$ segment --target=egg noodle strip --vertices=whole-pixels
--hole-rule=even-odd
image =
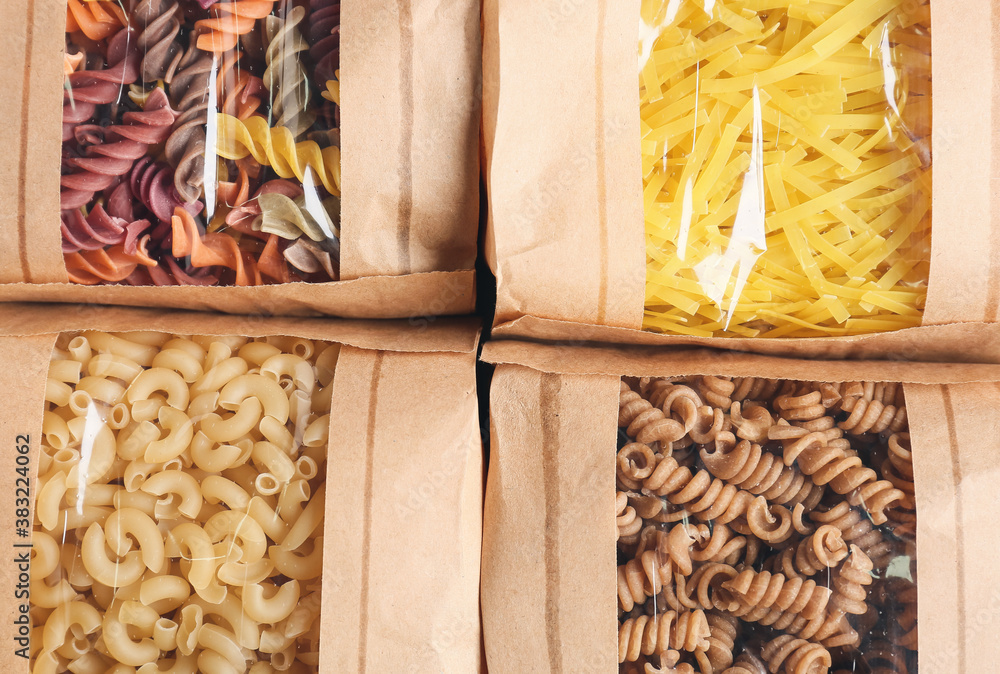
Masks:
[[[693,336],[789,337],[840,336],[893,330],[920,325],[929,273],[931,201],[929,0],[834,0],[819,3],[800,0],[643,0],[639,49],[641,138],[647,265],[644,329]]]

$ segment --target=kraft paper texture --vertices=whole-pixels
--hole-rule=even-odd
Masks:
[[[976,674],[995,670],[1000,644],[992,637],[1000,627],[1000,570],[995,560],[1000,537],[996,529],[996,484],[1000,469],[1000,366],[945,366],[801,361],[737,354],[600,347],[574,349],[533,344],[491,342],[482,357],[498,364],[491,391],[491,461],[484,519],[483,622],[488,665],[491,672],[617,672],[616,536],[613,498],[620,373],[638,376],[713,374],[835,381],[867,380],[904,382],[915,472],[918,532],[917,541],[920,643],[919,670],[945,674]]]

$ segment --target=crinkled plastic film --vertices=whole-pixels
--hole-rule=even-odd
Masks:
[[[902,385],[860,382],[834,383],[706,377],[621,380],[617,477],[619,671],[625,673],[822,674],[826,672],[917,673],[916,505],[909,431]]]
[[[340,124],[339,97],[340,3],[335,0],[128,0],[67,0],[64,107],[60,205],[63,253],[70,281],[81,284],[182,285],[258,285],[298,281],[321,282],[338,280],[340,259]]]
[[[246,338],[137,333],[80,332],[59,335],[49,368],[32,533],[30,602],[32,671],[162,671],[166,665],[177,671],[318,671],[327,449],[333,381],[340,345],[291,337]]]
[[[795,337],[858,335],[917,326],[921,323],[929,271],[931,223],[931,52],[929,0],[839,0],[835,2],[724,0],[642,0],[639,47],[641,144],[647,263],[644,328],[651,331],[696,336]]]

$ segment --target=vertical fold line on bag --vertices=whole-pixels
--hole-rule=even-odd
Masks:
[[[1000,232],[1000,228],[995,221],[990,229],[990,260],[987,278],[986,308],[984,318],[986,322],[996,322],[1000,313]],[[993,118],[992,152],[990,153],[991,171],[991,192],[996,195],[1000,185],[998,158],[1000,154],[1000,135],[995,128],[1000,114],[1000,51],[994,43],[992,51],[992,65],[991,72],[993,77],[991,114]],[[1000,27],[1000,3],[994,2],[992,6],[991,24],[993,40],[998,40],[997,31]],[[995,212],[988,216],[992,219],[999,217]]]
[[[365,456],[364,509],[362,525],[362,564],[359,625],[359,658],[358,673],[365,674],[367,666],[367,639],[369,615],[370,549],[371,543],[373,492],[373,470],[375,446],[375,434],[377,426],[376,412],[378,400],[378,393],[384,352],[380,351],[375,354],[367,417]]]
[[[414,112],[414,41],[413,12],[410,0],[399,0],[400,56],[399,70],[400,86],[400,134],[398,172],[399,184],[399,197],[397,235],[401,273],[411,272],[410,238],[413,206],[413,186],[412,163]]]
[[[18,211],[17,215],[18,237],[18,251],[23,281],[29,283],[33,282],[27,251],[26,230],[27,170],[28,140],[28,127],[30,99],[31,70],[30,66],[33,46],[35,11],[35,0],[27,0],[27,15],[25,27],[25,66],[23,78],[21,112],[20,138],[18,180]]]
[[[539,407],[541,411],[542,468],[545,502],[545,538],[544,559],[546,579],[545,602],[545,628],[550,670],[554,674],[563,674],[562,642],[559,632],[560,579],[559,560],[559,523],[560,515],[559,480],[559,439],[560,429],[558,393],[561,387],[561,377],[554,374],[544,374],[541,381]]]
[[[955,508],[956,582],[957,606],[964,606],[966,587],[965,556],[962,497],[962,474],[954,406],[949,385],[945,385],[941,387],[948,429],[952,470],[952,480]],[[959,610],[956,624],[958,651],[956,655],[957,671],[966,672],[967,651],[966,646],[966,612]]]
[[[596,133],[595,162],[597,183],[596,188],[598,215],[600,255],[599,289],[597,313],[597,324],[604,324],[606,319],[608,296],[608,281],[609,267],[606,168],[605,103],[604,56],[606,17],[607,11],[606,0],[598,0],[597,15],[597,27],[595,39],[595,87],[596,117],[595,121]]]

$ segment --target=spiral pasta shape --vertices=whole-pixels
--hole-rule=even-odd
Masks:
[[[774,608],[788,615],[799,615],[808,620],[822,615],[831,599],[831,591],[810,580],[805,580],[799,577],[787,578],[781,574],[745,569],[734,578],[723,583],[722,587],[735,593],[739,598],[742,607],[733,612],[747,620],[756,614],[766,615],[769,609]]]
[[[727,524],[744,517],[752,533],[765,541],[775,543],[786,539],[791,530],[791,513],[782,506],[768,506],[765,499],[714,478],[704,469],[692,474],[691,469],[681,466],[671,457],[663,457],[642,485],[647,492],[665,497],[671,503],[684,509],[702,520],[715,520],[720,524]]]
[[[857,545],[852,545],[849,557],[834,575],[833,584],[835,591],[832,601],[833,606],[847,614],[861,615],[867,612],[868,608],[866,601],[867,597],[866,587],[872,583],[873,562]]]
[[[118,2],[111,0],[67,0],[67,21],[66,32],[82,31],[87,38],[96,41],[102,40],[114,34],[129,22]]]
[[[177,258],[190,256],[190,263],[195,267],[218,266],[230,269],[235,272],[235,284],[239,286],[260,285],[261,280],[254,261],[245,259],[234,238],[218,233],[202,234],[192,215],[183,208],[177,207],[171,220],[173,237],[172,246],[172,254]]]
[[[838,504],[826,510],[817,510],[810,513],[810,519],[819,525],[831,525],[840,530],[844,541],[857,546],[871,559],[877,569],[884,569],[893,553],[892,546],[885,538],[881,531],[873,526],[871,521],[858,510],[845,501]]]
[[[618,491],[616,498],[617,513],[616,518],[618,535],[618,539],[635,540],[642,528],[643,524],[642,518],[638,516],[634,508],[629,505],[628,500],[628,495],[624,492]]]
[[[772,558],[769,571],[780,573],[787,577],[810,576],[836,566],[848,556],[849,550],[843,539],[843,533],[833,525],[823,525],[796,545],[786,548]]]
[[[840,409],[849,414],[848,418],[838,424],[840,428],[853,435],[860,435],[866,433],[899,432],[906,427],[906,409],[902,399],[902,389],[895,384],[866,382],[860,385],[856,383],[843,393]]]
[[[760,660],[747,653],[742,653],[736,660],[734,665],[723,672],[723,674],[769,674],[768,670]]]
[[[315,116],[309,109],[311,94],[307,75],[299,54],[307,50],[308,46],[300,32],[299,25],[306,16],[305,7],[292,7],[285,19],[275,16],[266,17],[264,24],[268,44],[265,53],[266,68],[262,79],[271,95],[272,126],[287,127],[295,138],[314,124]]]
[[[669,417],[660,409],[640,394],[635,392],[623,381],[620,385],[619,427],[626,428],[626,433],[640,442],[652,445],[659,443],[660,450],[667,454],[671,453],[673,443],[684,437],[686,431],[683,424]]]
[[[817,644],[788,635],[782,635],[764,644],[762,651],[762,655],[770,670],[776,674],[826,674],[832,664],[832,659],[829,651]]]
[[[310,46],[309,54],[311,62],[315,64],[313,74],[314,82],[320,89],[325,88],[327,81],[335,79],[335,74],[339,69],[340,23],[340,0],[309,0],[309,16],[306,28],[306,38]]]
[[[252,31],[257,21],[267,16],[271,13],[275,0],[226,0],[215,4],[210,8],[211,18],[195,22],[195,31],[199,36],[197,42],[198,49],[218,53],[225,52],[236,47],[241,36]]]
[[[107,67],[103,69],[77,71],[68,75],[63,100],[63,120],[62,138],[64,142],[73,140],[76,127],[94,117],[98,105],[104,105],[114,102],[120,94],[121,87],[135,82],[139,75],[140,58],[136,44],[134,32],[128,28],[118,30],[108,42]]]
[[[290,130],[283,127],[268,127],[266,120],[260,117],[251,117],[243,121],[227,114],[218,114],[218,155],[228,159],[240,159],[250,155],[261,165],[269,166],[282,178],[294,177],[304,184],[313,183],[317,177],[326,190],[334,196],[340,196],[340,150],[336,145],[321,149],[316,142],[308,140],[296,143]]]
[[[904,498],[905,494],[886,480],[878,480],[874,470],[864,467],[859,457],[848,455],[844,450],[829,446],[822,434],[813,432],[794,440],[784,441],[784,463],[790,467],[795,462],[803,473],[811,477],[815,483],[822,485],[829,484],[836,493],[848,496],[851,505],[862,505],[867,511],[876,525],[886,523],[886,509]]]
[[[173,68],[165,76],[172,105],[180,113],[166,142],[164,150],[167,160],[174,168],[174,186],[183,201],[189,203],[195,201],[201,195],[205,176],[204,166],[206,142],[207,113],[213,63],[212,55],[196,48],[195,43],[196,36],[192,33],[189,46]]]
[[[681,650],[690,652],[703,651],[708,648],[711,633],[708,621],[702,610],[680,612],[670,611],[653,616],[641,616],[622,621],[619,631],[619,663],[630,661],[634,662],[642,655],[658,655],[670,650]]]
[[[782,384],[780,380],[772,379],[749,377],[751,378],[735,378],[733,381],[735,388],[730,397],[732,401],[753,401],[763,403],[770,402],[779,390]]]
[[[152,266],[156,262],[138,254],[127,254],[121,244],[111,247],[94,250],[83,250],[63,255],[69,277],[72,282],[84,285],[95,285],[101,282],[117,283],[126,279],[133,273],[140,264]]]
[[[65,157],[63,163],[65,167],[76,170],[61,176],[61,206],[63,210],[80,207],[90,202],[96,192],[104,190],[120,177],[131,170],[136,160],[145,155],[148,146],[163,142],[169,134],[171,126],[176,118],[176,113],[170,108],[168,99],[162,89],[157,89],[150,95],[142,112],[125,112],[121,123],[100,131],[110,141],[89,146],[82,157]],[[82,127],[77,127],[78,134]]]
[[[696,652],[695,657],[698,662],[701,674],[713,674],[721,672],[733,664],[734,658],[733,651],[739,631],[739,620],[734,617],[714,610],[706,612],[706,617],[709,627],[708,647],[703,651]]]
[[[146,83],[164,79],[171,65],[182,49],[177,39],[181,24],[181,7],[178,0],[144,0],[136,4],[131,14],[131,18],[141,29],[137,39],[139,51],[143,54],[140,69],[142,78]]]
[[[725,433],[716,438],[714,451],[703,448],[700,453],[701,460],[712,475],[752,494],[764,496],[770,503],[792,507],[801,503],[809,511],[818,504],[824,493],[823,487],[806,478],[798,469],[783,464],[780,457],[762,449],[761,445],[745,440],[738,442],[731,434]]]
[[[108,214],[101,204],[96,204],[86,217],[81,210],[63,211],[61,217],[61,229],[63,240],[62,249],[64,253],[71,253],[83,250],[94,250],[123,243],[126,235],[126,228],[127,222],[120,218],[116,218]]]

